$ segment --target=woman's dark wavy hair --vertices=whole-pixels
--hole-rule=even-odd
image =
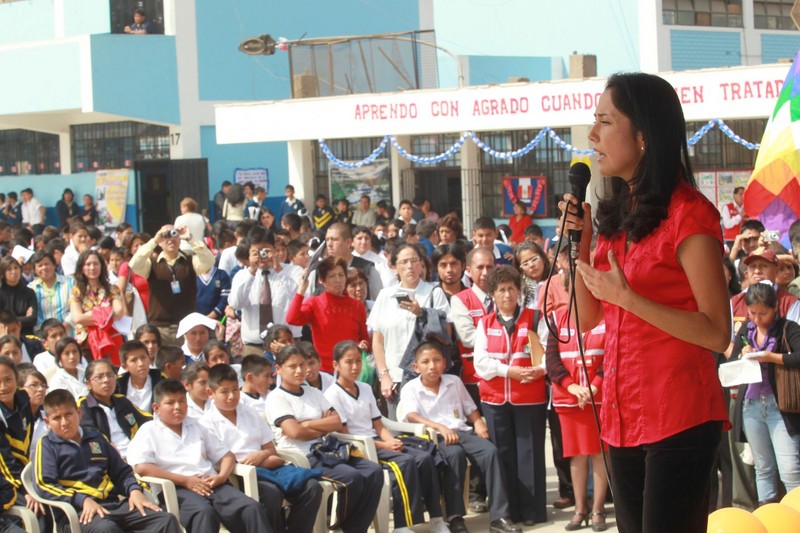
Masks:
[[[634,133],[641,133],[644,139],[645,150],[633,177],[632,187],[622,179],[616,178],[611,181],[612,197],[599,202],[597,212],[598,233],[606,237],[612,237],[624,230],[632,242],[638,242],[652,233],[666,217],[671,197],[678,184],[683,180],[696,189],[695,181],[689,161],[685,120],[680,102],[674,89],[666,80],[654,75],[642,73],[623,73],[611,75],[605,87],[610,90],[614,106],[631,121]]]
[[[108,279],[108,270],[104,259],[96,250],[88,249],[81,253],[76,263],[75,278],[75,284],[78,289],[81,298],[85,297],[89,286],[89,282],[83,272],[83,268],[87,260],[92,256],[96,257],[99,262],[100,266],[99,284],[104,289],[109,300],[111,299],[112,287]]]

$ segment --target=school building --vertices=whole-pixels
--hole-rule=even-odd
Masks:
[[[81,194],[94,191],[97,170],[129,169],[126,219],[147,231],[175,218],[179,199],[190,195],[206,205],[223,181],[255,177],[268,183],[268,195],[276,206],[290,181],[307,202],[317,193],[387,197],[396,202],[420,194],[428,196],[437,212],[458,211],[467,221],[482,213],[501,218],[509,192],[537,201],[540,216],[553,216],[555,198],[566,192],[569,163],[589,146],[586,137],[596,99],[611,72],[640,70],[660,73],[675,85],[689,121],[688,137],[712,119],[722,119],[740,138],[758,143],[789,64],[800,45],[800,35],[789,18],[792,0],[622,0],[615,2],[496,0],[339,1],[207,0],[6,0],[0,1],[0,131],[0,192],[31,186],[44,205],[53,206],[66,186]],[[713,127],[693,146],[693,163],[708,194],[721,198],[752,169],[755,153]],[[274,55],[248,55],[238,50],[244,40],[267,33],[278,41]],[[124,34],[135,7],[144,7],[154,34]],[[368,164],[345,172],[331,165],[327,153],[349,163],[368,157],[383,141],[387,148]],[[523,157],[499,158],[481,149],[475,140],[498,152],[525,150]],[[550,128],[532,149],[529,145],[544,127]]]

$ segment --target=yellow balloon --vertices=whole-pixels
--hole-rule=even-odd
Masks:
[[[800,487],[797,487],[785,495],[781,502],[782,505],[786,505],[800,512]]]
[[[786,505],[775,503],[771,503],[755,510],[752,514],[756,517],[763,523],[769,533],[800,533],[800,512]]]
[[[730,507],[718,509],[709,515],[708,520],[707,533],[770,533],[761,521],[750,513],[742,509]]]

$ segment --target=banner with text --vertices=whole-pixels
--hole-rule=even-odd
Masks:
[[[112,169],[110,170],[101,170],[96,172],[95,189],[95,201],[97,213],[97,226],[105,228],[115,227],[125,220],[128,184],[130,169]]]
[[[254,168],[246,169],[236,168],[234,171],[234,182],[242,185],[248,182],[253,183],[255,187],[263,187],[269,196],[269,176],[267,168]]]

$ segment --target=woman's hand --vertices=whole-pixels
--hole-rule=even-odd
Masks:
[[[581,386],[573,382],[567,389],[569,393],[574,395],[578,400],[578,406],[582,409],[585,405],[591,401],[591,397],[589,388]]]
[[[583,261],[577,261],[577,267],[580,274],[586,287],[596,299],[604,301],[625,308],[626,299],[630,289],[624,273],[619,265],[613,252],[609,250],[607,257],[611,268],[608,272],[598,270]]]
[[[558,207],[562,214],[556,227],[557,232],[559,235],[566,215],[566,224],[564,228],[565,231],[575,230],[582,231],[581,242],[591,242],[592,235],[591,208],[590,204],[585,202],[582,204],[583,212],[583,218],[579,217],[577,213],[577,198],[569,192],[563,196],[563,200],[558,203]]]
[[[783,354],[769,351],[764,351],[762,356],[751,358],[760,363],[771,363],[776,364],[783,365]],[[743,348],[742,353],[746,353]],[[749,346],[745,348],[750,348]]]
[[[393,395],[393,391],[394,383],[389,373],[385,372],[380,376],[380,380],[381,392],[384,398],[391,400]]]
[[[399,304],[401,308],[413,314],[414,316],[419,317],[422,313],[422,308],[416,300],[416,298],[412,296],[408,301],[404,301]]]

